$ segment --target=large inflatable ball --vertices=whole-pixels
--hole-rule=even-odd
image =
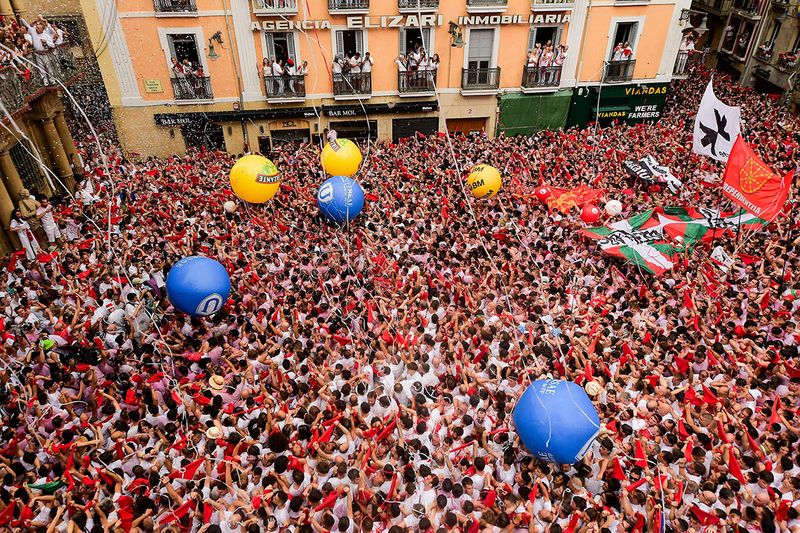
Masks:
[[[323,167],[327,174],[334,176],[342,176],[351,177],[357,172],[362,161],[362,155],[357,145],[348,139],[337,139],[325,145],[321,157],[321,162]]]
[[[227,301],[231,288],[231,282],[225,267],[217,261],[206,257],[198,256],[190,256],[182,259],[173,265],[167,276],[166,283],[167,295],[170,302],[176,309],[192,316],[209,316],[220,310]]]
[[[476,198],[490,197],[495,195],[502,187],[502,180],[499,171],[494,167],[487,165],[475,165],[471,170],[467,178],[467,181],[473,195]]]
[[[585,391],[573,382],[547,379],[534,381],[525,391],[517,403],[513,413],[513,419],[516,430],[521,440],[531,453],[542,459],[559,464],[572,464],[582,459],[599,433],[600,421],[595,407]]]
[[[580,216],[581,220],[588,224],[595,223],[600,219],[601,213],[600,209],[596,206],[592,204],[588,204],[583,207]]]
[[[266,202],[272,199],[280,188],[280,174],[273,162],[263,156],[255,155],[248,155],[239,159],[234,165],[230,173],[230,182],[234,193],[241,199],[249,203],[258,204]]]
[[[605,206],[606,213],[612,216],[616,216],[622,212],[623,207],[620,201],[612,199],[607,202]]]
[[[325,218],[338,224],[342,224],[352,221],[364,207],[364,194],[362,189],[356,181],[348,177],[342,176],[334,176],[325,181],[319,189],[317,197],[317,202],[320,210]]]

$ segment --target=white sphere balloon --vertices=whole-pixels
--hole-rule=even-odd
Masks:
[[[236,204],[234,201],[228,200],[230,201],[226,201],[223,205],[223,209],[224,209],[226,213],[232,213],[236,211]]]
[[[612,216],[616,216],[622,212],[622,205],[620,201],[616,200],[610,200],[605,204],[605,209],[608,215]]]

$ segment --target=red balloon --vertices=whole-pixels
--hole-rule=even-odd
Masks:
[[[585,223],[595,223],[600,219],[601,213],[600,209],[596,206],[592,204],[588,204],[583,207],[581,212],[580,217]]]
[[[540,202],[544,203],[552,194],[551,189],[547,186],[539,186],[535,192],[536,197],[538,198]]]

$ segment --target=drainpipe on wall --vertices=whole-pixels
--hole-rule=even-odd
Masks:
[[[592,0],[588,0],[587,9],[587,14],[585,20],[584,19],[583,31],[579,53],[579,61],[576,74],[575,86],[577,87],[580,82],[580,77],[582,69],[585,45],[586,42],[588,25],[590,20],[591,12],[591,8]],[[601,80],[602,78],[602,72],[601,74]]]
[[[225,23],[228,40],[230,44],[230,51],[233,61],[236,74],[237,84],[239,95],[239,109],[242,113],[244,110],[243,85],[240,66],[238,59],[238,46],[232,35],[229,10],[227,0],[222,0],[225,17]],[[245,120],[241,118],[240,122],[244,145],[250,151],[252,151],[248,138]]]

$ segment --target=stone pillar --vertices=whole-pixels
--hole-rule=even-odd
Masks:
[[[0,15],[3,15],[5,17],[13,17],[14,13],[12,5],[10,0],[0,0]]]
[[[19,243],[15,235],[10,232],[6,233],[6,228],[8,228],[13,211],[17,206],[19,199],[19,193],[24,187],[11,158],[10,154],[6,149],[0,152],[0,173],[3,179],[0,185],[0,226],[2,226],[2,230],[0,230],[0,246],[7,245],[10,249],[19,248]]]
[[[78,156],[73,139],[67,125],[63,112],[58,112],[54,118],[54,123],[63,148],[68,158],[68,162],[72,163],[73,167],[73,174],[82,175],[82,169],[80,163],[80,159]],[[71,192],[75,192],[73,188]]]
[[[48,117],[41,120],[42,130],[44,134],[46,147],[56,168],[56,173],[70,191],[75,191],[76,185],[68,157],[63,146],[53,119]],[[53,184],[57,186],[61,184]]]

